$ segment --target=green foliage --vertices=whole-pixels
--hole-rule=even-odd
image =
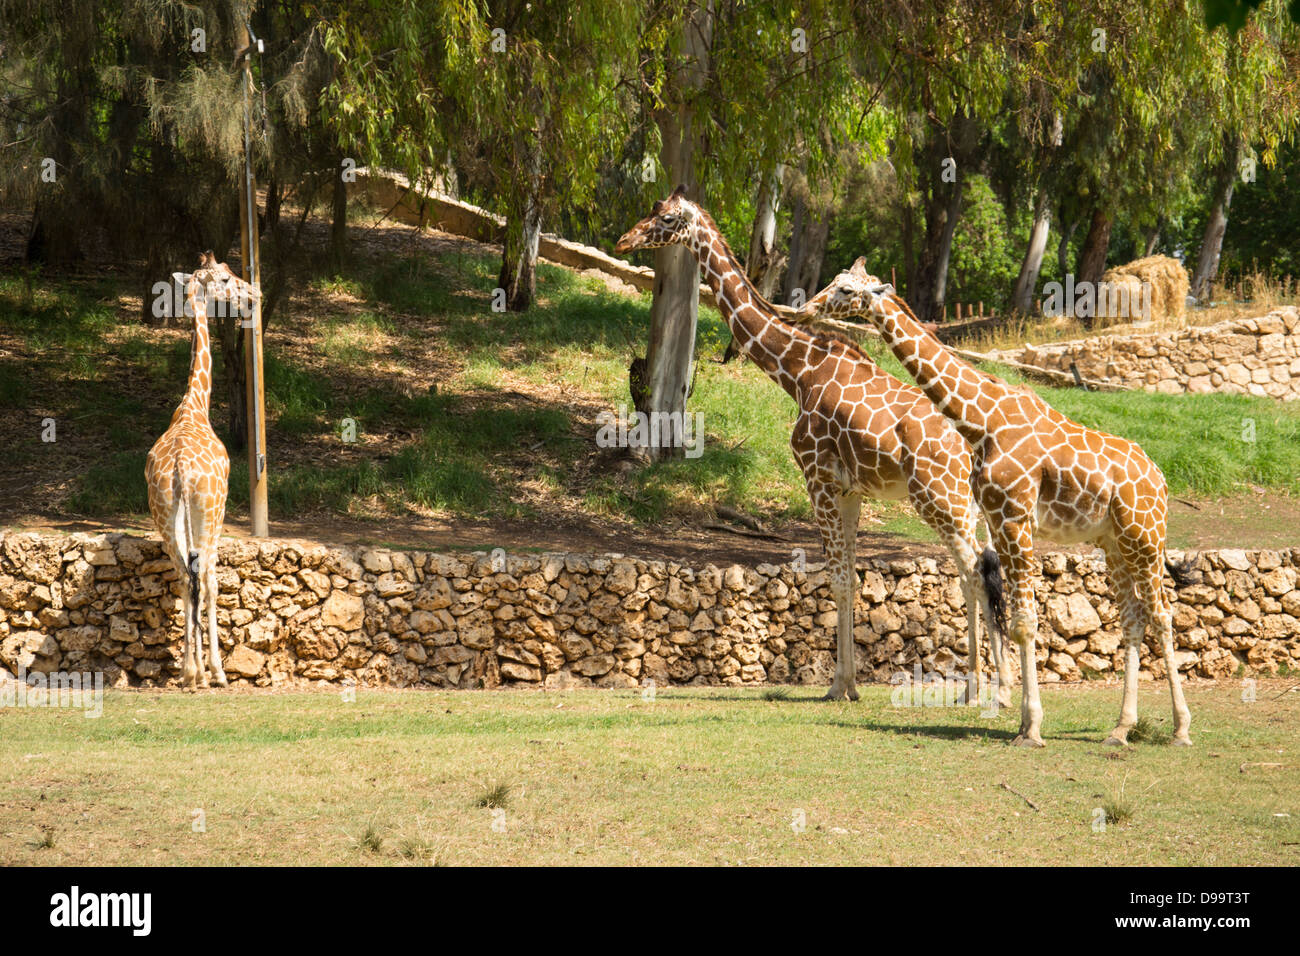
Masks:
[[[1210,29],[1214,29],[1221,25],[1226,26],[1229,32],[1235,34],[1244,27],[1251,12],[1264,4],[1267,0],[1201,0],[1204,12],[1206,26]],[[1300,0],[1290,0],[1287,7],[1290,19],[1300,24]]]

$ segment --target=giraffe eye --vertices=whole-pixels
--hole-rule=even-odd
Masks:
[[[661,222],[667,226],[674,226],[677,222],[679,218],[675,215],[670,214],[661,216]]]

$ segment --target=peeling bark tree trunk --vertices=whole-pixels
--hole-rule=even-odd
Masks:
[[[1088,232],[1081,249],[1075,278],[1076,286],[1083,282],[1095,284],[1099,282],[1105,270],[1106,259],[1113,218],[1103,206],[1098,206],[1093,209]]]
[[[498,281],[499,287],[506,291],[506,308],[514,312],[524,312],[530,307],[536,293],[536,268],[542,222],[543,157],[541,143],[542,130],[538,129],[529,134],[525,159],[527,175],[522,200],[511,203],[511,213],[507,218],[503,246],[502,266]]]
[[[937,322],[942,318],[953,237],[960,213],[965,184],[979,138],[979,128],[970,117],[958,111],[953,117],[946,131],[934,130],[923,152],[922,178],[925,217],[924,232],[913,278],[915,290],[910,293],[913,307],[921,321]],[[949,169],[953,171],[952,181],[945,181],[944,174]],[[944,162],[950,156],[955,163],[951,167]]]
[[[777,215],[780,203],[784,166],[779,163],[770,175],[765,177],[756,201],[756,214],[751,236],[747,266],[747,274],[763,296],[770,299],[782,266],[782,258],[775,246]]]
[[[963,179],[959,171],[956,182],[949,184],[950,190],[946,198],[936,192],[936,199],[927,215],[927,227],[919,270],[918,316],[924,321],[937,322],[942,317],[946,295],[946,281],[951,255],[952,242],[962,202]]]
[[[692,377],[699,294],[699,267],[694,253],[676,243],[654,251],[655,279],[650,317],[650,336],[644,361],[635,360],[629,370],[630,384],[636,409],[648,415],[667,414],[659,421],[671,423],[660,431],[659,444],[629,449],[638,459],[653,460],[684,456],[681,429]],[[683,29],[680,66],[671,73],[672,90],[667,105],[654,114],[661,133],[661,161],[675,185],[684,185],[689,199],[700,200],[694,160],[699,138],[689,91],[702,88],[707,78],[714,21],[712,0],[693,5]]]
[[[760,186],[755,205],[756,210],[746,263],[747,274],[761,295],[770,300],[785,260],[775,247],[776,226],[784,167],[778,163],[772,173],[764,177]],[[740,353],[733,337],[729,337],[722,361],[728,362]]]
[[[1211,282],[1217,277],[1222,247],[1228,221],[1228,213],[1236,182],[1237,153],[1235,148],[1228,152],[1216,176],[1213,202],[1200,249],[1196,269],[1191,282],[1190,293],[1198,299],[1204,298],[1208,293]]]
[[[820,218],[803,197],[797,199],[793,214],[792,233],[789,258],[784,287],[784,302],[796,309],[819,290],[818,282],[829,234],[829,223]]]
[[[1012,305],[1015,311],[1028,315],[1032,309],[1039,276],[1050,232],[1051,212],[1046,190],[1040,188],[1036,201],[1033,222],[1025,255],[1013,290]]]

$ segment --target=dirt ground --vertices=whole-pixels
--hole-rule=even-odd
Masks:
[[[694,526],[682,520],[650,529],[575,516],[554,516],[542,521],[510,522],[410,516],[380,524],[335,515],[313,520],[279,520],[272,517],[271,534],[278,538],[289,538],[333,545],[365,545],[436,551],[449,550],[486,551],[496,547],[517,551],[611,552],[680,562],[692,566],[789,562],[795,548],[801,548],[813,564],[822,560],[820,541],[814,525],[800,521],[767,526],[769,537],[761,538]],[[1195,502],[1180,498],[1171,502],[1170,546],[1193,550],[1227,547],[1256,548],[1285,548],[1300,545],[1300,502],[1282,496],[1264,496]],[[944,555],[941,546],[874,529],[864,523],[858,534],[858,561]],[[127,531],[147,535],[154,533],[145,516],[136,521],[112,523],[28,514],[4,520],[4,527],[71,532]],[[226,520],[225,533],[233,537],[249,537],[248,517],[236,515]],[[1041,541],[1041,550],[1089,551],[1087,547],[1061,548]]]

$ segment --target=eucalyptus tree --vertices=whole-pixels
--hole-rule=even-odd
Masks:
[[[635,4],[595,4],[566,0],[450,0],[440,4],[379,3],[362,11],[343,13],[325,27],[328,47],[337,60],[337,78],[328,91],[336,129],[353,140],[367,162],[396,166],[418,181],[446,168],[449,155],[455,157],[469,182],[492,196],[506,219],[499,283],[510,311],[527,310],[535,294],[535,270],[541,227],[560,195],[574,204],[589,198],[610,143],[625,137],[630,115],[622,101],[621,79],[632,72],[641,12]]]
[[[643,105],[657,135],[657,155],[646,158],[655,175],[645,177],[644,191],[647,202],[682,184],[692,200],[719,207],[752,203],[754,191],[782,165],[802,165],[815,176],[830,173],[833,144],[856,116],[858,84],[851,71],[843,4],[821,0],[805,5],[785,0],[755,5],[737,0],[649,0],[641,43],[640,78]],[[667,421],[680,421],[690,391],[698,310],[699,271],[694,255],[679,246],[654,251],[655,281],[647,355],[632,362],[632,395],[640,412],[668,414]],[[637,450],[649,460],[681,454],[681,448],[666,440],[658,447]],[[754,230],[761,236],[767,227],[759,222]]]
[[[885,101],[895,115],[891,155],[902,185],[899,215],[904,253],[904,280],[909,301],[923,320],[933,320],[942,312],[953,239],[970,175],[981,170],[991,127],[1006,107],[1007,72],[1029,37],[1025,24],[1032,22],[1033,6],[1006,0],[969,0],[948,4],[916,4],[903,0],[861,0],[852,3],[851,20],[860,52],[860,67],[885,85]]]
[[[1239,180],[1249,182],[1255,180],[1257,160],[1272,168],[1281,141],[1293,137],[1300,114],[1300,28],[1289,19],[1283,0],[1272,0],[1260,6],[1237,32],[1215,31],[1206,40],[1213,53],[1215,69],[1204,70],[1194,92],[1203,116],[1214,132],[1204,155],[1213,176],[1209,196],[1209,213],[1191,281],[1191,293],[1198,297],[1204,296],[1217,273],[1234,190]]]

